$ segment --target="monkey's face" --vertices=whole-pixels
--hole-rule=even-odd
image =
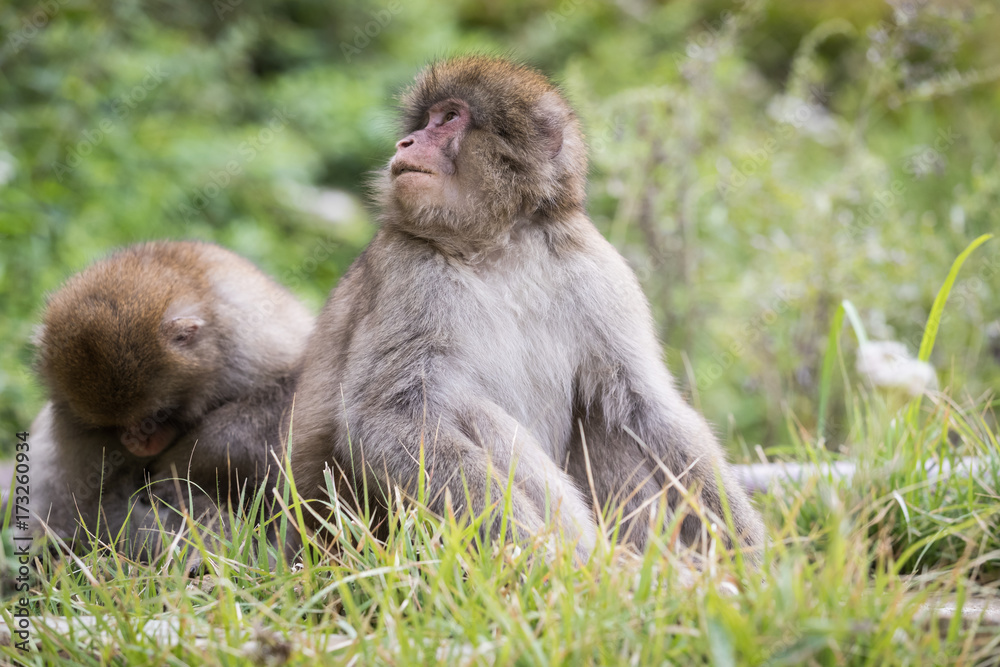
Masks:
[[[186,427],[209,409],[208,401],[212,400],[209,379],[218,372],[218,351],[204,330],[205,320],[193,315],[164,315],[128,308],[136,300],[90,299],[65,312],[60,303],[50,309],[40,339],[40,371],[54,399],[65,404],[80,423],[86,427],[115,429],[122,443],[132,454],[141,457],[155,456],[168,447]]]
[[[399,141],[389,166],[375,182],[376,199],[382,211],[382,223],[439,242],[439,246],[476,251],[502,245],[516,225],[539,223],[579,214],[583,206],[586,169],[585,149],[575,116],[556,88],[538,72],[505,60],[480,56],[469,56],[432,64],[417,77],[415,84],[401,96],[402,122],[406,135]]]
[[[429,106],[418,128],[398,142],[388,170],[388,186],[390,218],[413,234],[443,243],[468,242],[477,247],[488,246],[505,235],[524,206],[516,191],[513,163],[500,138],[487,128],[475,126],[473,108],[461,99],[451,97]]]
[[[138,363],[134,356],[112,367],[93,367],[88,382],[74,381],[63,383],[59,390],[53,389],[53,396],[62,399],[79,422],[85,427],[114,430],[122,443],[133,455],[140,457],[155,456],[171,445],[181,431],[180,397],[167,388],[180,385],[170,377],[170,371],[160,363]],[[135,377],[145,377],[140,385],[131,380]]]
[[[158,362],[136,373],[135,376],[146,379],[132,396],[120,404],[117,413],[110,415],[119,431],[122,443],[134,456],[145,457],[156,456],[174,442],[183,430],[208,410],[207,402],[211,399],[206,380],[221,371],[216,362],[217,354],[204,330],[206,323],[202,318],[192,315],[165,317],[161,323],[156,337],[160,353]]]
[[[463,207],[461,176],[470,176],[471,174],[458,175],[459,167],[458,159],[462,149],[462,143],[470,126],[470,110],[465,102],[455,99],[449,99],[435,104],[427,111],[426,120],[422,127],[406,136],[396,144],[396,152],[389,165],[392,193],[397,202],[410,213],[429,208],[456,211]]]

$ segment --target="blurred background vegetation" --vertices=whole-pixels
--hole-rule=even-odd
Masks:
[[[780,447],[792,429],[815,432],[819,369],[833,309],[844,297],[856,304],[871,338],[902,341],[915,354],[936,291],[955,256],[978,234],[1000,229],[1000,39],[1000,13],[992,0],[881,3],[869,0],[675,1],[518,0],[497,2],[250,0],[13,0],[0,6],[0,338],[0,434],[28,428],[44,397],[31,371],[30,337],[46,295],[69,276],[117,246],[158,237],[214,240],[251,258],[317,308],[374,231],[365,202],[365,174],[386,162],[394,142],[393,97],[430,59],[474,50],[507,53],[538,66],[559,80],[583,117],[592,149],[589,209],[597,225],[632,262],[653,304],[669,363],[684,388],[736,451]],[[1000,242],[992,241],[971,258],[955,286],[932,358],[941,387],[979,402],[990,396],[1000,377]],[[844,405],[832,405],[830,447],[845,446]]]

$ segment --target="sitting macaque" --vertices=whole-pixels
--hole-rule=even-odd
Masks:
[[[278,463],[271,451],[281,456],[300,357],[313,324],[313,317],[299,301],[246,260],[216,245],[194,242],[153,242],[125,248],[74,276],[48,300],[42,324],[36,336],[38,372],[51,398],[31,426],[31,531],[38,537],[47,531],[76,548],[88,548],[94,538],[135,558],[151,558],[163,541],[161,531],[177,531],[184,525],[183,512],[210,525],[227,505],[250,501],[260,486],[275,487]]]
[[[671,519],[654,513],[664,493],[669,511],[683,511],[679,538],[688,545],[698,543],[707,523],[715,523],[726,547],[746,547],[752,562],[764,540],[761,520],[730,471],[720,447],[704,419],[684,401],[664,363],[646,299],[628,265],[592,224],[585,211],[586,149],[577,118],[556,87],[535,70],[501,59],[473,55],[430,65],[402,97],[402,136],[394,156],[374,182],[381,230],[332,293],[307,348],[298,390],[291,464],[299,493],[314,500],[312,526],[319,526],[329,500],[323,469],[329,463],[336,479],[375,505],[376,520],[383,519],[396,490],[416,499],[422,463],[428,506],[436,512],[487,514],[486,532],[495,537],[501,529],[503,500],[512,470],[510,532],[527,535],[553,524],[585,559],[596,541],[595,509],[606,512],[609,526],[621,525],[623,538],[641,550],[647,545],[649,522]],[[735,531],[727,530],[725,503]]]

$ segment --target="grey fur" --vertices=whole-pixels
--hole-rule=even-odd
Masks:
[[[308,497],[322,497],[321,465],[325,461],[359,471],[362,450],[375,482],[388,489],[381,470],[388,469],[391,482],[412,489],[421,436],[428,450],[426,468],[440,481],[461,467],[474,499],[485,495],[484,468],[489,460],[495,466],[492,499],[504,488],[509,464],[518,459],[514,513],[527,531],[540,529],[546,501],[573,516],[568,532],[592,544],[594,530],[586,471],[576,419],[582,422],[599,503],[628,495],[637,480],[654,477],[624,508],[626,516],[661,489],[665,481],[654,460],[625,429],[633,431],[676,476],[689,468],[709,507],[722,517],[713,469],[720,470],[738,531],[746,544],[761,544],[761,525],[743,490],[733,482],[718,445],[703,419],[683,401],[662,361],[646,302],[627,264],[583,216],[578,221],[578,248],[552,253],[544,232],[527,225],[506,249],[472,264],[440,254],[431,244],[384,229],[343,280],[319,318],[300,383],[292,461],[297,484]],[[641,514],[629,537],[640,549],[646,543]],[[461,478],[456,475],[448,485],[453,499],[465,499]],[[684,538],[693,542],[702,529],[696,522],[685,521]],[[558,465],[568,460],[567,476]],[[431,504],[438,511],[445,509],[440,501]]]
[[[414,207],[398,194],[387,169],[376,182],[383,226],[331,295],[307,348],[297,399],[292,466],[299,492],[308,498],[325,499],[322,465],[331,464],[355,490],[366,485],[377,504],[397,486],[414,496],[421,442],[425,446],[431,509],[443,514],[448,495],[456,505],[465,504],[467,487],[474,513],[484,510],[486,496],[499,500],[514,466],[513,513],[518,532],[534,533],[556,517],[545,508],[559,509],[557,526],[585,558],[593,548],[596,527],[581,432],[585,438],[598,506],[626,519],[626,538],[639,549],[646,547],[648,516],[673,475],[699,492],[702,502],[716,517],[724,517],[717,479],[721,479],[739,540],[726,542],[755,548],[763,544],[763,527],[744,490],[735,481],[708,424],[681,398],[663,361],[646,299],[626,262],[593,226],[583,209],[583,142],[575,117],[552,87],[534,71],[488,58],[473,57],[433,65],[403,97],[413,120],[441,99],[483,100],[486,110],[472,106],[472,121],[456,163],[457,182],[481,184],[464,192],[492,193],[497,202],[462,201]],[[698,542],[704,527],[692,513],[681,524],[681,538],[688,543]],[[503,128],[505,155],[498,159],[488,147],[500,145],[488,121],[492,113]],[[553,137],[563,142],[554,154],[540,149]],[[666,492],[670,507],[676,508],[681,494],[676,489]],[[487,529],[495,535],[502,518],[495,511]],[[544,130],[541,141],[529,133]]]

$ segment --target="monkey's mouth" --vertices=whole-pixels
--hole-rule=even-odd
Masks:
[[[394,162],[391,167],[391,174],[393,178],[405,173],[416,173],[433,174],[432,171],[422,168],[412,164],[399,161],[401,162]]]
[[[130,453],[138,457],[148,457],[155,456],[169,447],[181,434],[179,427],[171,422],[153,423],[149,420],[142,424],[137,424],[121,430],[120,438],[122,443]]]

